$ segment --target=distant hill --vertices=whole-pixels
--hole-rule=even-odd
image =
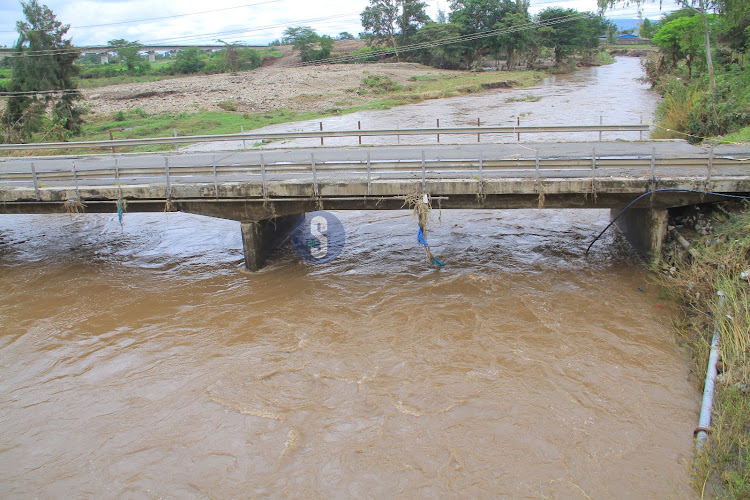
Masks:
[[[614,23],[619,31],[628,30],[634,28],[638,28],[640,21],[637,19],[608,19]]]

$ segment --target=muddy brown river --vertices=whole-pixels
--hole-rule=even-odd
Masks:
[[[438,211],[431,214],[429,238],[434,253],[447,263],[440,271],[428,266],[416,238],[417,222],[408,211],[337,212],[348,237],[342,254],[328,265],[305,265],[290,248],[284,248],[258,274],[244,271],[239,223],[183,214],[125,214],[122,227],[114,214],[0,216],[0,492],[3,497],[231,498],[244,497],[340,498],[441,497],[560,498],[692,498],[690,468],[699,401],[686,354],[675,345],[671,326],[675,314],[619,235],[610,232],[584,257],[589,240],[608,223],[608,210]]]

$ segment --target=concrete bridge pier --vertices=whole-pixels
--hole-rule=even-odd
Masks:
[[[662,248],[667,234],[668,222],[668,209],[634,208],[631,208],[618,219],[615,224],[623,233],[628,241],[639,254],[651,262],[659,262]],[[611,218],[615,217],[622,211],[619,209],[611,209]]]
[[[152,50],[151,50],[149,51],[148,52],[148,61],[151,63],[155,62],[156,58],[155,57],[156,52]]]
[[[241,226],[245,264],[246,268],[251,271],[256,271],[262,268],[268,256],[288,240],[295,225],[302,214],[294,214],[256,221],[241,222]]]
[[[108,64],[108,53],[106,52],[104,52],[99,54],[101,63],[102,65],[107,64]]]

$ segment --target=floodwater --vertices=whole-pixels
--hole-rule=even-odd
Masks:
[[[426,101],[416,104],[395,107],[389,110],[370,111],[266,127],[256,132],[282,132],[317,131],[322,123],[325,130],[383,129],[437,127],[457,127],[477,126],[477,119],[481,126],[503,126],[600,125],[634,125],[652,123],[659,95],[649,91],[649,85],[641,81],[643,71],[639,58],[618,57],[613,65],[581,69],[573,73],[548,77],[537,86],[524,88],[502,89],[452,98]],[[516,142],[519,138],[522,143],[536,141],[597,141],[600,137],[598,132],[577,133],[522,134],[520,138],[513,134],[487,134],[480,137],[483,142]],[[436,144],[437,136],[402,136],[363,137],[362,142],[366,145],[407,144]],[[649,138],[649,132],[603,132],[602,140],[636,140]],[[319,146],[319,138],[270,142],[264,148]],[[201,151],[243,147],[241,142],[196,144],[182,149],[186,151]],[[444,144],[477,143],[476,135],[440,135],[440,142]],[[351,146],[359,143],[356,137],[342,138],[325,138],[325,146]],[[503,80],[503,72],[498,72],[498,79]]]
[[[0,216],[0,495],[4,497],[115,497],[136,498],[319,497],[692,498],[690,468],[699,397],[689,377],[689,360],[672,339],[671,323],[675,315],[617,233],[607,233],[585,258],[587,243],[608,223],[608,211],[589,210],[441,211],[434,207],[427,236],[434,254],[447,264],[442,270],[431,268],[416,240],[417,222],[409,212],[338,212],[348,237],[342,254],[328,265],[308,266],[286,247],[259,273],[244,272],[239,223],[183,214],[125,214],[122,227],[116,215]]]

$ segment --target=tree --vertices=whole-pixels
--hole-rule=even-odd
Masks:
[[[700,14],[703,26],[703,34],[710,84],[712,91],[716,89],[716,83],[711,48],[708,15],[708,10],[715,10],[720,0],[674,0],[675,3],[681,6],[692,10]],[[634,3],[639,6],[649,0],[597,0],[601,12],[618,4],[626,4]],[[737,0],[740,5],[748,3],[745,0]]]
[[[684,58],[688,67],[688,76],[692,78],[692,64],[702,47],[702,33],[700,16],[696,15],[692,17],[682,17],[671,21],[662,26],[652,39],[653,43],[669,54],[675,66],[679,60]]]
[[[428,23],[417,32],[416,39],[417,43],[426,45],[417,54],[418,60],[423,64],[439,68],[448,69],[457,69],[460,67],[466,47],[464,43],[456,42],[441,44],[434,43],[448,39],[455,39],[461,35],[459,26],[455,24]]]
[[[538,32],[544,46],[554,50],[556,64],[560,64],[563,60],[577,50],[590,50],[598,44],[599,36],[606,31],[602,18],[580,17],[579,12],[573,9],[567,9],[552,7],[538,13],[538,21],[547,21],[567,17],[572,17],[570,20],[552,25],[539,28]]]
[[[196,47],[191,47],[184,50],[180,50],[176,55],[175,60],[172,64],[172,71],[176,73],[191,74],[200,72],[206,64],[202,59],[200,49]]]
[[[70,40],[63,40],[70,26],[57,21],[54,14],[47,6],[38,4],[37,0],[27,2],[21,1],[22,8],[26,21],[18,21],[16,25],[19,37],[15,46],[16,56],[13,62],[13,76],[7,87],[8,92],[17,93],[8,99],[2,122],[7,131],[6,138],[10,143],[16,138],[26,140],[47,125],[47,133],[54,132],[63,139],[67,134],[81,131],[83,110],[74,103],[83,97],[77,90],[76,76],[80,70],[74,64],[81,52],[73,46]]]
[[[355,39],[354,35],[348,32],[340,32],[337,38],[339,40],[353,40]]]
[[[523,52],[534,43],[534,35],[530,30],[518,28],[529,24],[531,20],[528,14],[520,13],[507,14],[495,27],[506,31],[496,37],[496,41],[500,49],[505,52],[506,60],[506,67],[509,71],[516,65],[519,54]]]
[[[129,73],[142,73],[148,70],[150,66],[146,58],[139,53],[143,46],[136,41],[130,42],[124,39],[115,39],[107,42],[109,46],[113,48],[117,52],[118,58],[121,64],[125,64],[126,68]]]
[[[305,62],[324,59],[330,56],[334,41],[331,37],[326,35],[320,37],[310,26],[301,26],[299,27],[290,27],[285,30],[284,34],[283,43],[292,45],[294,50],[299,51],[301,59]]]
[[[719,10],[722,15],[720,26],[723,40],[730,45],[731,49],[738,50],[750,50],[750,3],[745,0],[719,0]]]
[[[495,29],[507,14],[517,12],[519,6],[511,0],[453,0],[450,5],[452,11],[449,16],[450,22],[461,26],[462,35],[472,35],[485,30]],[[472,41],[469,45],[472,49],[469,54],[471,63],[479,58],[485,53],[491,50],[498,52],[497,38],[479,38]]]
[[[653,24],[648,18],[644,19],[639,28],[639,37],[646,39],[652,39],[655,33],[655,28]]]
[[[366,35],[370,35],[375,43],[381,44],[385,42],[389,43],[393,48],[397,58],[399,58],[398,48],[399,42],[405,43],[416,34],[418,29],[431,20],[426,13],[426,3],[416,0],[370,0],[370,4],[361,14],[361,22]]]

